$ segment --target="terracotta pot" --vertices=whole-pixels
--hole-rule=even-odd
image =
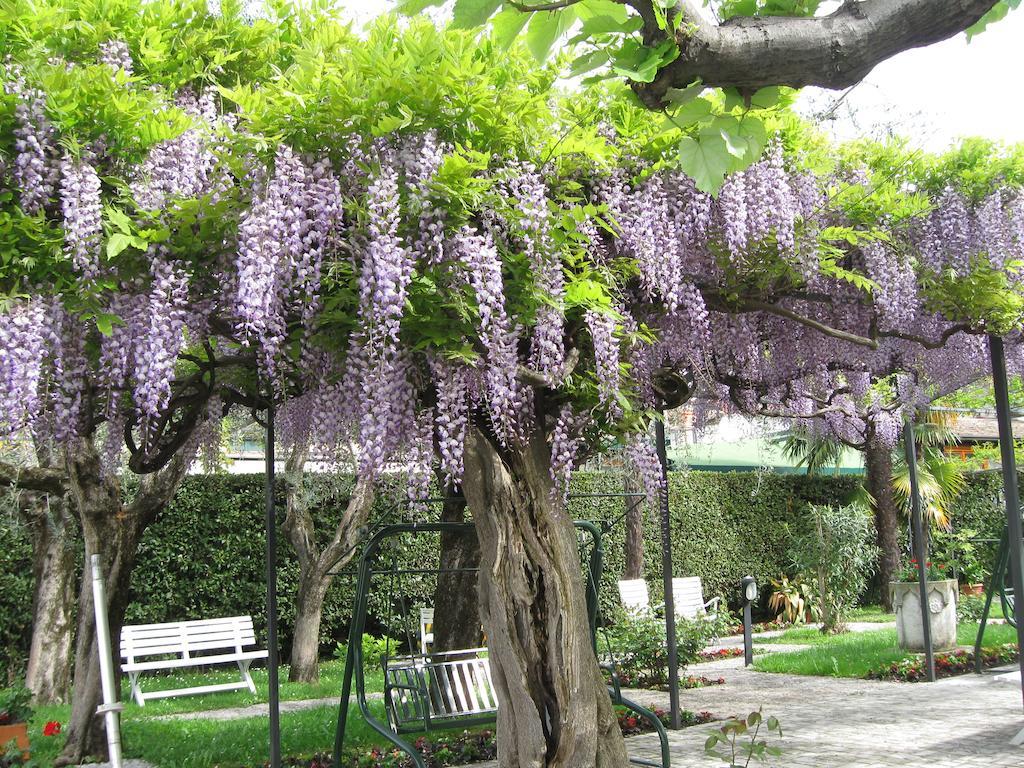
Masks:
[[[22,749],[23,758],[27,760],[29,757],[29,743],[26,723],[17,723],[13,724],[0,726],[0,752],[11,740],[15,741],[18,747]]]
[[[984,583],[972,583],[974,584],[965,583],[960,585],[960,593],[963,595],[982,596],[984,593]]]

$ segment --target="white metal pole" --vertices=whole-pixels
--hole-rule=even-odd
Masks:
[[[107,742],[111,768],[123,768],[119,724],[119,714],[123,707],[117,700],[108,619],[106,609],[105,589],[100,564],[100,556],[94,553],[91,558],[93,592],[97,643],[99,651],[103,704],[97,708],[97,713],[104,716]]]

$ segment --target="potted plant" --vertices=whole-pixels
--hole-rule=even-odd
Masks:
[[[984,593],[985,566],[975,541],[980,537],[978,531],[968,528],[951,531],[940,531],[936,533],[934,540],[936,559],[948,563],[949,567],[958,576],[961,594],[970,595],[980,595]]]
[[[0,690],[0,756],[8,753],[8,746],[12,741],[16,745],[15,750],[20,749],[24,760],[29,758],[29,744],[27,730],[27,726],[33,712],[30,705],[31,697],[31,692],[25,688],[19,686]]]
[[[933,650],[948,650],[957,646],[957,623],[956,604],[958,588],[958,580],[950,577],[945,566],[927,561],[925,565],[927,573],[927,603]],[[924,652],[925,648],[917,560],[913,558],[897,575],[897,580],[889,584],[896,618],[899,646],[909,651]]]

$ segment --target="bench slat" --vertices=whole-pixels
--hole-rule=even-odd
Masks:
[[[126,672],[147,671],[188,667],[196,667],[208,665],[228,663],[238,661],[263,659],[268,657],[268,653],[265,649],[247,652],[196,657],[187,659],[182,658],[131,663],[122,665],[122,670]]]
[[[164,698],[205,693],[239,690],[248,686],[245,682],[234,682],[236,683],[214,684],[188,688],[174,689],[159,691],[147,692],[143,694],[145,700]]]

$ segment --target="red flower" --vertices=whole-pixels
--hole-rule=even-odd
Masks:
[[[61,723],[56,721],[48,721],[43,728],[43,735],[49,737],[55,736],[61,733]]]

